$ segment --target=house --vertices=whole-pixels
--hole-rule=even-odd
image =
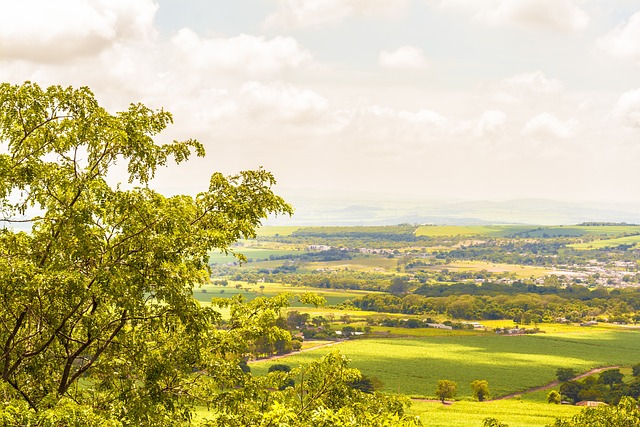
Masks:
[[[426,323],[427,327],[432,328],[443,329],[448,330],[452,330],[453,328],[454,327],[438,323]]]
[[[580,401],[575,404],[576,406],[591,407],[595,407],[603,405],[608,405],[604,402],[598,401]]]

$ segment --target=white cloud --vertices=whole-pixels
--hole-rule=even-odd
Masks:
[[[563,89],[563,85],[561,81],[556,79],[548,78],[540,71],[536,71],[529,73],[525,73],[514,76],[505,80],[507,87],[518,92],[526,92],[550,95],[561,93]]]
[[[410,0],[279,0],[278,10],[268,16],[264,22],[264,26],[270,28],[281,28],[309,27],[314,28],[337,23],[350,16],[385,16],[398,14],[406,10]]]
[[[621,59],[633,61],[640,64],[640,11],[632,15],[627,21],[620,24],[597,41],[596,48],[610,55]]]
[[[542,113],[530,119],[525,125],[521,133],[526,136],[536,138],[546,138],[550,137],[561,138],[569,138],[574,136],[577,130],[578,123],[574,118],[566,121],[562,121],[552,114],[548,113]]]
[[[19,59],[37,62],[60,63],[79,57],[95,55],[117,42],[122,40],[143,39],[154,36],[153,20],[158,7],[154,0],[140,0],[136,1],[124,0],[59,0],[55,1],[43,0],[23,0],[19,2],[9,1],[0,2],[0,59]],[[25,19],[17,19],[17,17],[29,17]]]
[[[542,71],[533,71],[535,72],[524,73],[513,76],[504,80],[494,89],[495,91],[492,96],[492,100],[505,104],[518,104],[524,102],[530,102],[532,98],[555,96],[560,95],[564,90],[564,85],[560,80],[547,77]]]
[[[495,9],[489,9],[479,12],[474,18],[480,22],[494,26],[510,25],[538,29],[566,32],[581,30],[588,26],[590,19],[589,15],[577,6],[573,0],[501,0]]]
[[[292,85],[279,83],[265,84],[255,81],[244,83],[240,92],[243,104],[248,113],[255,118],[261,117],[274,118],[286,121],[303,122],[314,121],[328,110],[329,103],[325,98],[313,91],[306,89],[300,89]]]
[[[478,120],[475,127],[475,131],[476,135],[482,137],[482,136],[494,134],[503,130],[504,130],[506,124],[507,118],[506,114],[502,111],[498,110],[490,110],[484,112]]]
[[[180,60],[198,69],[207,69],[211,71],[222,70],[252,75],[278,72],[299,67],[311,62],[311,54],[300,46],[294,38],[286,36],[278,36],[268,41],[263,37],[244,34],[230,38],[202,38],[188,28],[182,28],[172,39],[172,45],[176,50]]]
[[[424,69],[428,67],[428,62],[422,50],[414,46],[409,45],[405,45],[394,51],[382,51],[379,56],[378,62],[380,66],[387,68],[398,69]]]
[[[443,9],[454,10],[459,12],[468,13],[474,13],[474,14],[487,9],[489,7],[493,7],[496,1],[486,0],[482,1],[474,0],[441,0],[437,2],[439,7]],[[436,0],[427,0],[427,2],[431,2]]]
[[[636,89],[625,93],[621,95],[613,111],[613,117],[617,119],[624,124],[633,127],[640,128],[640,89]]]
[[[397,116],[412,123],[419,124],[427,124],[442,128],[446,126],[448,122],[447,118],[442,115],[441,114],[431,110],[421,109],[414,113],[407,111],[400,111]]]

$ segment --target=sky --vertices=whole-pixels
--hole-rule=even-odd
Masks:
[[[539,199],[578,203],[593,202],[618,204],[640,200],[640,64],[640,1],[632,0],[58,0],[0,0],[0,81],[18,84],[30,80],[44,86],[54,84],[90,87],[103,106],[115,113],[134,101],[173,112],[175,123],[158,138],[159,142],[197,138],[207,149],[208,156],[160,173],[153,185],[169,194],[205,190],[211,172],[235,173],[241,170],[263,167],[276,175],[278,192],[295,205],[298,200],[342,200],[346,207],[353,200],[415,201],[420,204],[431,200],[484,201]]]

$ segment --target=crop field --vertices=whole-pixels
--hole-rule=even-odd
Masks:
[[[437,237],[456,236],[488,236],[503,237],[515,233],[532,229],[531,226],[493,225],[489,226],[421,226],[416,229],[415,234],[417,236]]]
[[[490,272],[498,273],[502,272],[511,273],[515,273],[517,277],[523,278],[536,277],[543,277],[552,274],[557,274],[557,271],[541,267],[494,263],[482,261],[459,261],[457,260],[444,265],[436,267],[450,270],[471,271],[480,271],[484,270]]]
[[[414,402],[409,412],[419,416],[425,427],[478,427],[482,425],[482,420],[488,417],[495,418],[511,427],[543,427],[553,423],[556,417],[567,418],[579,413],[581,408],[570,405],[551,405],[545,402],[529,402],[516,399],[508,399],[510,400],[481,402],[459,401],[451,405],[444,405],[434,402]]]
[[[521,336],[472,335],[468,336],[445,336],[410,338],[379,338],[351,340],[336,346],[293,355],[280,361],[294,366],[308,362],[336,348],[352,360],[352,366],[358,368],[366,375],[381,378],[387,391],[398,392],[416,397],[433,397],[438,380],[445,379],[453,380],[459,384],[458,398],[471,398],[470,382],[477,379],[487,379],[492,395],[499,396],[521,391],[554,381],[557,367],[570,367],[579,372],[601,366],[634,364],[640,361],[640,332],[593,330],[589,333],[542,334]],[[251,366],[255,373],[266,372],[270,362],[257,362]]]
[[[350,270],[374,272],[382,272],[386,270],[393,270],[394,272],[398,264],[398,260],[380,256],[366,256],[364,257],[358,256],[351,259],[332,261],[321,261],[310,263],[308,264],[308,268],[318,269],[325,268],[323,269],[342,270],[346,269]]]

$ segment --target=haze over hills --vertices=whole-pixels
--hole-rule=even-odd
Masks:
[[[523,199],[499,201],[461,201],[393,200],[354,198],[326,198],[295,197],[286,199],[295,207],[295,214],[291,217],[271,218],[265,225],[342,225],[346,226],[361,225],[393,225],[403,223],[445,225],[472,225],[505,223],[551,225],[568,225],[586,222],[615,222],[640,223],[640,202],[609,203],[601,202],[567,202],[538,199]]]

